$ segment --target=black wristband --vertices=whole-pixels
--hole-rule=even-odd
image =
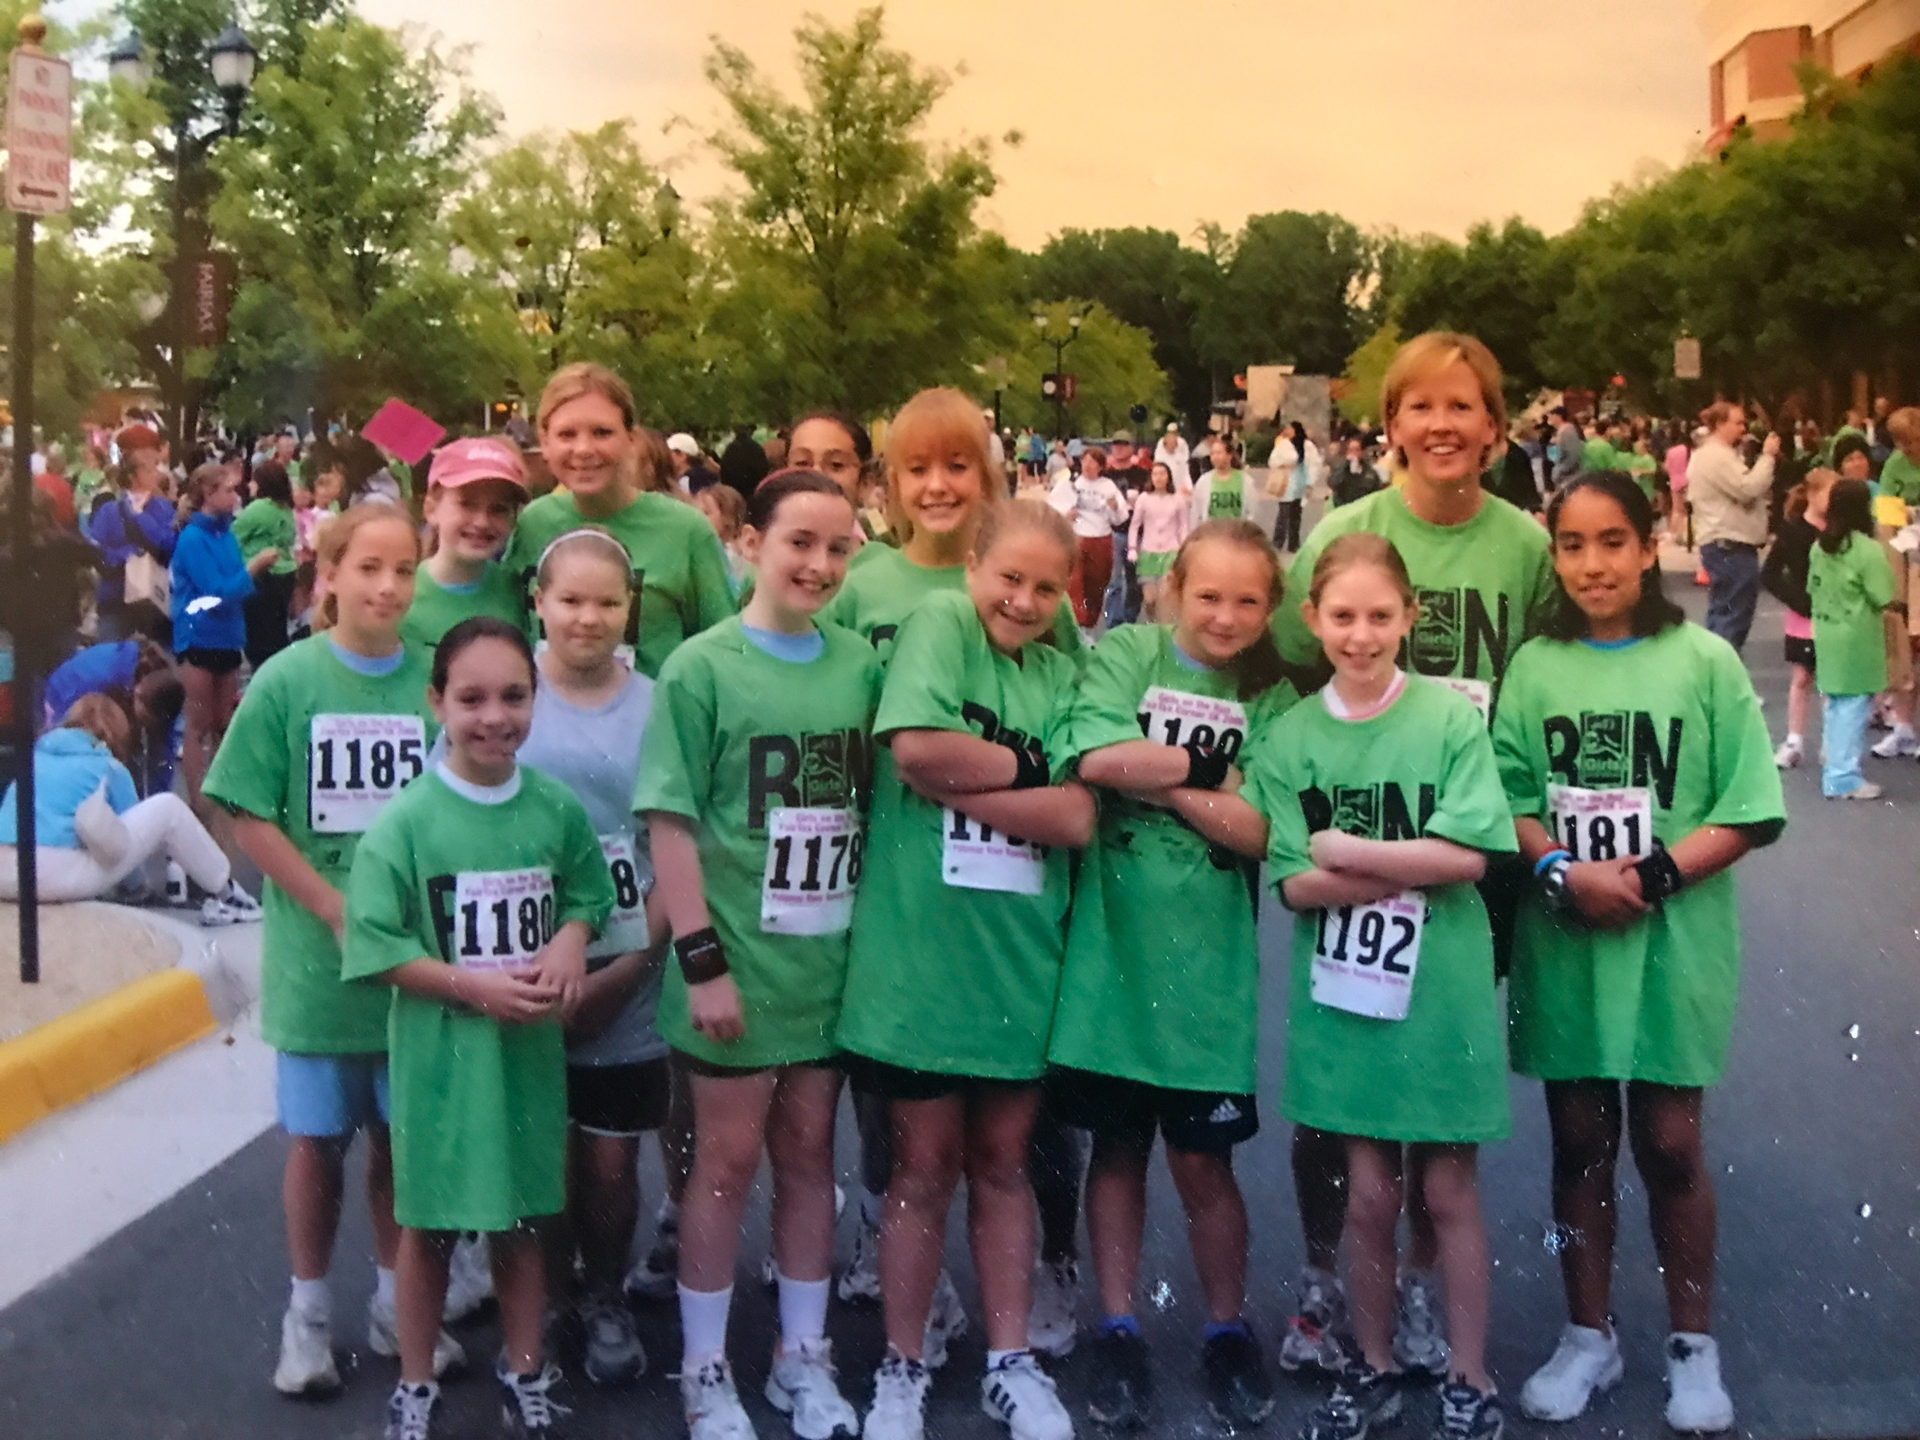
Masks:
[[[694,985],[711,981],[729,973],[728,962],[715,930],[710,926],[685,936],[677,936],[674,941],[674,948],[682,974],[687,984]]]
[[[1217,790],[1224,781],[1231,766],[1231,758],[1223,750],[1215,748],[1202,748],[1192,745],[1185,747],[1189,758],[1188,772],[1183,786],[1190,788]]]
[[[1046,788],[1051,782],[1050,770],[1043,755],[1035,751],[1010,746],[1016,760],[1016,774],[1011,789]]]
[[[1633,866],[1639,878],[1644,901],[1649,904],[1658,904],[1684,887],[1685,879],[1669,852],[1661,846]]]

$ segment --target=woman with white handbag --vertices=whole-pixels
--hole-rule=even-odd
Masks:
[[[164,442],[150,426],[136,423],[121,430],[115,439],[121,456],[110,477],[119,495],[98,505],[88,527],[88,535],[104,561],[96,592],[100,640],[117,640],[144,633],[164,644],[169,639],[170,563],[176,539],[175,508],[165,493],[168,478],[163,466]]]
[[[178,795],[166,793],[138,801],[130,774],[118,757],[131,739],[125,712],[102,694],[77,699],[59,727],[41,736],[34,749],[37,893],[42,903],[62,903],[101,898],[156,854],[176,862],[206,894],[199,911],[202,925],[213,926],[260,919],[262,907],[232,879],[228,858]],[[16,789],[10,786],[0,801],[0,900],[17,900]]]

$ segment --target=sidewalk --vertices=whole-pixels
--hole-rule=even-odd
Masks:
[[[199,976],[220,1029],[97,1095],[46,1118],[0,1146],[0,1208],[8,1216],[10,1244],[0,1247],[0,1309],[47,1280],[230,1156],[273,1123],[273,1054],[258,1037],[256,1013],[261,926],[254,924],[208,931],[164,912],[117,910],[119,915],[136,917],[180,951],[181,965]]]

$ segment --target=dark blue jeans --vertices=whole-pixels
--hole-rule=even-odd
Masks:
[[[1709,578],[1708,601],[1705,628],[1729,642],[1738,651],[1745,645],[1754,615],[1760,589],[1761,565],[1756,547],[1727,541],[1714,541],[1701,546],[1700,555]]]

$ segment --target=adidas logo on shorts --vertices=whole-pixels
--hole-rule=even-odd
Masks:
[[[1242,1118],[1242,1113],[1232,1099],[1223,1099],[1208,1117],[1209,1123],[1218,1125],[1232,1123]]]

